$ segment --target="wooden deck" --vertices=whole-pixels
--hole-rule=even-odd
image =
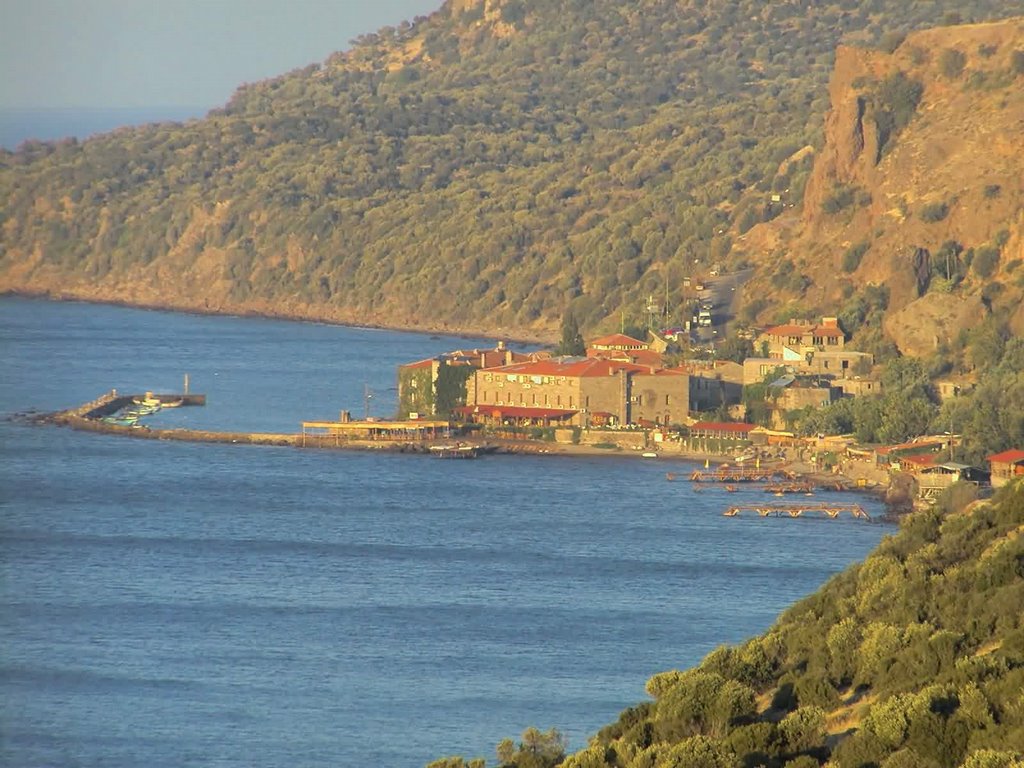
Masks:
[[[798,476],[793,472],[777,468],[761,468],[721,467],[714,470],[698,470],[691,473],[690,480],[694,482],[714,482],[725,483],[748,482],[769,482],[778,478],[783,478],[787,480],[796,480]]]
[[[836,519],[844,514],[867,521],[871,521],[871,516],[858,504],[829,504],[817,502],[801,504],[749,504],[732,506],[723,512],[724,516],[735,517],[745,513],[755,513],[762,517],[789,517],[794,518],[815,516]]]

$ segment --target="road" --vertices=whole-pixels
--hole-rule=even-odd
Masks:
[[[742,301],[742,288],[754,273],[752,268],[708,278],[705,282],[705,289],[699,294],[702,302],[710,302],[712,306],[711,312],[714,323],[712,328],[701,328],[696,331],[701,344],[724,338],[733,330],[736,316]]]

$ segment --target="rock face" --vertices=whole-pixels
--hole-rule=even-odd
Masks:
[[[751,260],[765,260],[768,274],[786,259],[812,282],[802,300],[831,314],[848,294],[868,284],[888,286],[893,317],[885,325],[886,332],[904,353],[926,354],[990,311],[1007,311],[1017,332],[1024,332],[1024,313],[1019,308],[1024,290],[1024,103],[1024,75],[1019,64],[1024,51],[1024,18],[1009,21],[932,29],[910,35],[892,54],[840,46],[830,87],[831,107],[824,126],[825,145],[817,154],[799,222],[780,220],[755,227],[750,243],[774,245],[773,252],[749,252]],[[961,276],[951,287],[942,282],[948,261],[935,255],[954,247],[958,252],[948,270]],[[857,244],[868,246],[853,270],[844,271],[844,253]],[[917,105],[900,114],[893,129],[893,112],[907,107],[917,93]]]

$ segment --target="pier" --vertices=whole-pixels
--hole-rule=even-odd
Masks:
[[[788,494],[809,494],[813,493],[817,486],[813,483],[808,481],[790,481],[788,482],[770,482],[763,487],[764,491],[777,495]]]
[[[737,468],[723,466],[712,471],[704,470],[698,470],[693,472],[690,477],[691,482],[712,482],[725,483],[748,482],[769,482],[780,477],[789,480],[796,480],[797,476],[795,473],[777,468]]]
[[[847,514],[855,518],[871,522],[872,517],[858,504],[832,504],[816,502],[800,504],[753,504],[737,505],[730,507],[723,512],[723,516],[736,517],[743,513],[755,513],[761,517],[789,517],[794,518],[816,516],[836,519],[842,515]]]
[[[303,422],[301,433],[228,432],[187,428],[169,428],[151,427],[140,422],[147,416],[163,408],[206,405],[206,396],[201,394],[165,394],[161,393],[123,394],[111,390],[91,401],[71,409],[27,417],[30,422],[65,426],[77,430],[144,439],[244,445],[282,446],[298,448],[376,450],[436,455],[431,446],[437,438],[447,438],[451,425],[446,421],[354,421],[347,419],[336,422]],[[462,459],[496,452],[510,454],[532,452],[516,446],[475,445],[455,453]],[[454,452],[458,446],[450,444]]]

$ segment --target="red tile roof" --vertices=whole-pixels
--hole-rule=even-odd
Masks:
[[[406,369],[423,369],[432,367],[435,360],[434,358],[429,358],[427,359],[400,366]]]
[[[639,365],[655,366],[660,367],[663,363],[663,356],[658,352],[648,349],[642,349],[622,350],[618,349],[604,350],[598,350],[592,348],[588,350],[588,356],[591,357],[635,363]]]
[[[773,327],[766,329],[764,333],[768,335],[781,336],[802,336],[810,330],[810,326],[804,326],[787,324]]]
[[[774,336],[802,336],[807,335],[829,337],[843,337],[844,335],[841,329],[833,325],[807,325],[785,324],[766,329],[763,334]]]
[[[1011,449],[1000,453],[986,457],[988,462],[1015,464],[1024,461],[1024,450],[1018,449]]]
[[[564,362],[556,359],[519,363],[487,369],[488,372],[499,374],[512,374],[577,377],[593,377],[613,375],[621,371],[636,372],[649,372],[650,367],[619,361],[612,361],[599,358],[586,358],[584,359],[572,359]]]
[[[637,346],[646,347],[648,343],[623,334],[619,333],[593,340],[587,347],[595,347],[599,346],[608,347],[635,347]]]

